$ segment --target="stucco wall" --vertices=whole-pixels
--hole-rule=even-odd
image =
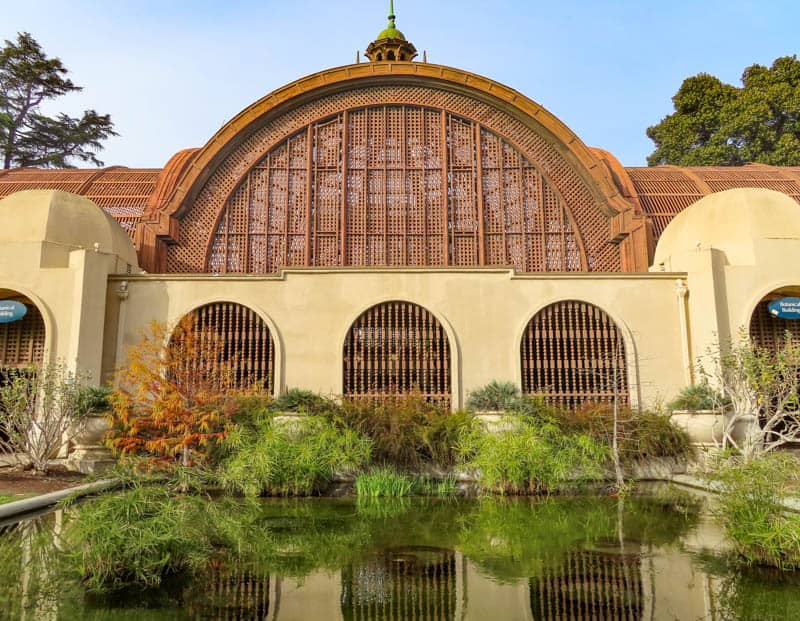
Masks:
[[[277,277],[205,276],[114,276],[108,290],[109,314],[123,326],[116,344],[106,343],[106,372],[122,360],[127,346],[136,342],[151,319],[174,325],[189,311],[212,301],[232,301],[251,307],[268,322],[276,345],[276,390],[294,386],[332,394],[342,393],[342,353],[345,336],[353,321],[368,307],[389,300],[406,300],[423,306],[437,316],[451,339],[453,406],[462,406],[466,393],[495,379],[521,383],[520,340],[526,325],[535,313],[554,301],[575,299],[589,302],[605,310],[622,330],[626,342],[632,402],[650,404],[672,396],[683,384],[680,323],[675,288],[676,274],[552,275],[518,276],[508,269],[410,270],[316,270],[289,270]],[[122,281],[127,282],[128,297],[123,302],[116,293]]]

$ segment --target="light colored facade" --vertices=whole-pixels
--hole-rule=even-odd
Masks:
[[[509,380],[569,408],[620,396],[634,407],[658,406],[694,380],[698,357],[717,351],[743,328],[769,345],[792,323],[765,314],[766,300],[800,292],[800,171],[755,165],[736,169],[624,169],[610,153],[588,147],[549,111],[508,87],[460,70],[411,60],[413,47],[395,30],[372,44],[371,61],[323,71],[273,92],[235,116],[202,148],[179,151],[162,170],[4,171],[0,180],[0,274],[0,300],[20,300],[31,310],[24,322],[0,324],[0,366],[15,367],[57,358],[90,372],[97,382],[108,381],[152,320],[175,326],[188,313],[234,344],[238,378],[257,381],[276,394],[293,387],[353,397],[401,393],[413,389],[461,408],[468,392],[493,380]]]

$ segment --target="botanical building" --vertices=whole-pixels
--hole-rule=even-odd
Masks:
[[[697,359],[744,328],[765,344],[776,342],[793,321],[767,313],[768,302],[800,293],[800,169],[751,165],[739,168],[623,167],[610,152],[588,146],[550,112],[519,92],[481,76],[423,61],[390,17],[390,24],[367,49],[368,61],[321,71],[272,92],[239,113],[201,147],[179,151],[160,169],[10,170],[0,176],[0,321],[4,302],[24,303],[25,317],[0,324],[0,366],[11,367],[61,357],[106,380],[152,319],[173,325],[193,313],[198,329],[215,331],[224,340],[239,383],[259,382],[276,393],[293,386],[356,397],[415,391],[460,407],[468,391],[494,379],[510,381],[568,407],[617,397],[635,406],[669,398],[692,380]]]

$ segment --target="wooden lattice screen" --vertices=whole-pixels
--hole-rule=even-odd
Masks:
[[[438,320],[425,308],[409,302],[393,301],[373,306],[356,319],[346,337],[343,355],[344,395],[350,397],[370,397],[375,398],[395,396],[416,392],[429,399],[449,404],[451,392],[451,370],[450,348],[447,335]]]
[[[623,339],[616,325],[605,312],[594,305],[578,301],[563,301],[548,306],[535,315],[526,328],[521,345],[522,382],[523,392],[530,394],[541,394],[550,402],[566,409],[576,409],[587,403],[611,403],[616,395],[620,404],[626,405],[629,399],[626,357]]]
[[[440,110],[396,105],[348,110],[312,124],[280,142],[253,167],[227,201],[218,220],[208,254],[206,270],[212,272],[272,273],[286,266],[442,266],[510,265],[524,272],[583,271],[590,269],[567,204],[541,171],[514,146],[479,123]]]
[[[780,318],[771,316],[768,309],[769,299],[759,303],[752,315],[750,325],[750,336],[754,343],[771,351],[778,351],[786,342],[787,332],[791,335],[792,342],[800,342],[800,321]]]
[[[275,358],[274,345],[268,326],[256,312],[246,306],[229,302],[215,302],[196,309],[191,313],[192,320],[191,327],[202,351],[205,344],[220,359],[217,363],[225,365],[232,375],[233,384],[236,388],[261,387],[269,392],[273,391]]]
[[[451,621],[456,619],[457,605],[456,573],[457,569],[455,553],[450,549],[418,547],[386,550],[383,557],[343,569],[342,578],[341,610],[344,621],[387,621],[411,619],[418,621]]]
[[[532,618],[550,621],[589,619],[602,619],[610,621],[631,621],[643,618],[645,598],[641,575],[641,561],[638,555],[617,555],[588,552],[574,552],[566,555],[560,563],[546,568],[541,577],[530,581],[530,603]]]
[[[45,326],[42,316],[34,304],[26,303],[27,313],[21,320],[0,324],[0,367],[22,369],[34,364],[42,364],[45,344]]]

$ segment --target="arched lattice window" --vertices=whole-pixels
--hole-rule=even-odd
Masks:
[[[511,143],[474,121],[436,109],[395,105],[349,110],[315,123],[276,144],[245,176],[225,204],[211,240],[206,269],[214,273],[271,273],[288,266],[513,266],[521,272],[585,271],[590,269],[567,204],[543,173]]]
[[[268,326],[256,312],[245,306],[230,302],[216,302],[199,307],[190,313],[188,326],[199,351],[197,364],[217,364],[231,374],[231,384],[237,388],[259,387],[269,392],[273,392],[275,359],[274,345]],[[208,351],[208,355],[203,355],[203,349]]]
[[[606,313],[594,305],[578,301],[561,301],[548,306],[536,314],[526,328],[521,345],[522,385],[524,393],[544,395],[549,402],[568,409],[575,409],[586,403],[610,403],[617,397],[620,404],[628,404],[628,385],[625,346],[619,329]]]
[[[778,351],[786,342],[787,332],[793,342],[800,342],[800,321],[772,316],[769,311],[769,303],[778,298],[790,296],[797,297],[798,293],[797,289],[776,292],[767,296],[758,304],[751,317],[749,329],[750,336],[755,344],[771,351]]]
[[[40,365],[43,361],[45,342],[45,327],[43,318],[39,310],[29,299],[19,295],[7,295],[2,297],[2,301],[12,301],[19,302],[25,305],[27,311],[23,318],[9,323],[0,323],[0,368],[7,369],[22,369],[32,365]]]
[[[344,395],[350,397],[373,397],[398,396],[415,391],[427,398],[449,404],[451,389],[450,371],[451,367],[450,348],[447,335],[438,320],[426,309],[410,302],[392,301],[373,306],[356,319],[346,337],[343,354]]]

